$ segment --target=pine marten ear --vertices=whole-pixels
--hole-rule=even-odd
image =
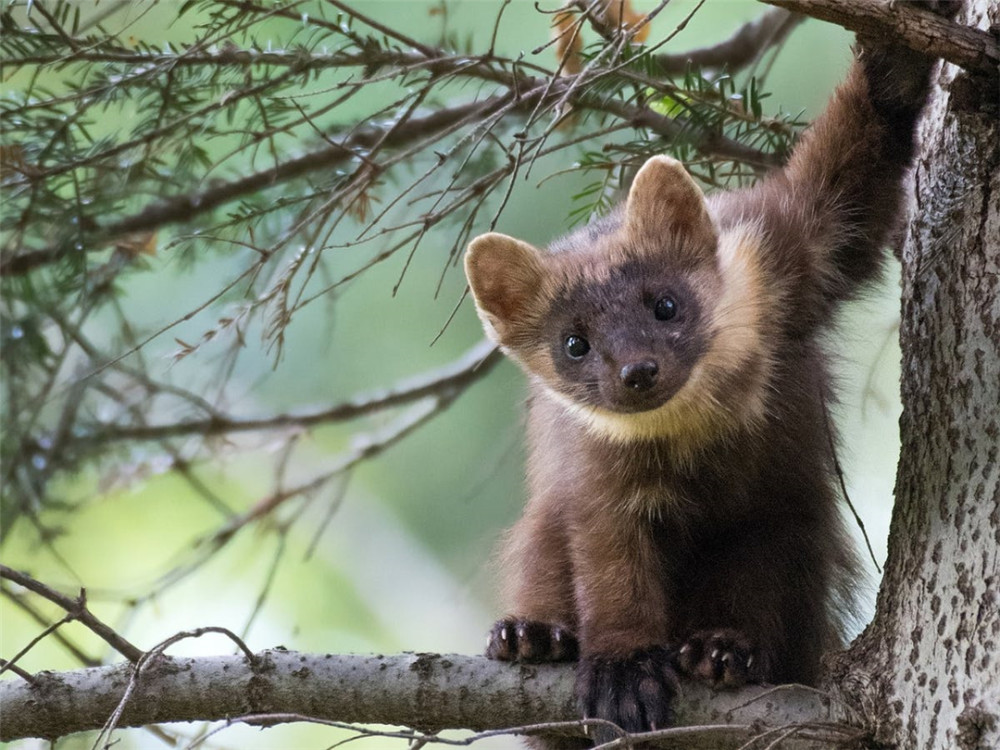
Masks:
[[[541,292],[544,275],[540,252],[529,244],[500,233],[488,233],[475,238],[470,244],[465,259],[465,271],[479,315],[490,338],[502,344],[509,344],[517,326],[537,315],[536,308]]]
[[[636,175],[626,201],[625,220],[628,231],[638,240],[636,244],[642,247],[644,238],[678,237],[686,248],[694,253],[714,252],[717,240],[717,235],[708,213],[704,193],[679,161],[660,155],[648,159]]]

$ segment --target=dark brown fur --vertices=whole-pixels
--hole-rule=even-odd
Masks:
[[[675,163],[658,157],[641,170],[623,209],[555,243],[548,254],[498,234],[474,240],[467,258],[469,280],[487,330],[527,372],[532,384],[528,430],[530,501],[506,543],[511,616],[496,623],[487,654],[498,659],[553,660],[580,658],[576,684],[582,711],[635,731],[667,724],[678,672],[726,688],[750,682],[814,682],[822,652],[838,643],[855,567],[838,512],[828,425],[823,405],[830,389],[821,338],[838,305],[879,274],[885,245],[899,218],[904,174],[912,157],[915,123],[926,95],[931,62],[915,54],[868,43],[822,116],[803,137],[786,168],[752,188],[705,198]],[[650,360],[659,365],[655,383],[642,393],[623,387],[617,375],[627,363]],[[678,297],[685,319],[656,320],[650,311],[664,289]],[[577,361],[562,350],[567,335],[586,335],[593,350]]]

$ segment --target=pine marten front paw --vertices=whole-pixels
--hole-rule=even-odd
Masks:
[[[683,644],[677,652],[675,660],[679,671],[690,678],[702,680],[717,689],[737,688],[749,683],[764,682],[766,666],[755,643],[737,629],[715,629],[695,632]]]
[[[678,680],[667,649],[656,647],[636,652],[623,659],[595,656],[583,657],[577,667],[576,684],[576,697],[584,718],[598,718],[612,722],[625,731],[632,733],[665,728],[673,723],[672,701],[678,690]],[[598,744],[613,740],[620,735],[609,727],[597,726],[591,728],[590,733]]]
[[[488,658],[496,660],[532,662],[563,661],[576,660],[579,652],[577,640],[573,634],[561,626],[518,618],[509,617],[497,621],[489,633],[485,654]]]

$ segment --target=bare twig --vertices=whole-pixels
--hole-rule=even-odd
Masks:
[[[8,670],[13,672],[30,684],[36,684],[34,676],[30,673],[15,664],[17,656],[16,658],[9,661],[5,659],[0,659],[0,673]]]
[[[740,27],[731,37],[717,44],[680,53],[660,53],[655,58],[659,68],[667,73],[682,73],[690,66],[722,69],[732,72],[740,70],[754,62],[768,49],[781,43],[806,17],[783,9],[771,9]]]
[[[875,555],[863,521],[850,498],[837,452],[832,423],[827,406],[826,398],[821,393],[820,398],[824,422],[824,427],[828,442],[828,446],[834,469],[837,476],[843,497],[848,506],[863,537],[870,557],[875,567],[877,572],[881,574],[882,570]]]
[[[20,676],[24,677],[26,673],[17,666],[17,662],[36,645],[51,634],[57,631],[59,627],[75,619],[73,614],[69,613],[59,620],[50,624],[36,636],[10,659],[5,661],[0,667],[0,674],[8,670],[13,671]]]
[[[484,341],[469,350],[453,363],[421,375],[409,378],[383,391],[359,395],[347,401],[319,411],[300,414],[281,414],[270,417],[248,419],[230,418],[219,414],[208,418],[158,425],[110,426],[78,438],[85,443],[119,441],[154,440],[185,435],[207,436],[230,433],[291,428],[305,428],[327,423],[350,420],[379,411],[410,403],[430,396],[463,388],[487,374],[501,359],[494,345]]]
[[[231,539],[235,533],[248,524],[272,513],[277,508],[294,498],[309,494],[321,488],[334,479],[352,470],[362,462],[375,457],[394,445],[448,407],[461,392],[457,387],[437,391],[426,406],[419,405],[410,411],[406,412],[383,429],[369,435],[359,435],[354,438],[352,447],[342,455],[329,467],[319,475],[291,487],[281,488],[261,499],[247,511],[232,518],[210,537],[208,541],[217,548]]]
[[[4,578],[29,590],[60,606],[72,615],[74,619],[84,625],[132,662],[138,661],[143,656],[143,651],[136,647],[99,619],[87,609],[85,596],[82,592],[79,598],[73,599],[51,588],[28,575],[0,564],[0,578]]]
[[[0,591],[3,595],[20,608],[37,623],[48,631],[53,623],[21,595],[6,586],[2,586]],[[58,630],[53,630],[51,634],[54,640],[61,644],[66,650],[84,666],[96,666],[100,664],[100,660],[86,654],[78,646],[68,639]]]
[[[143,655],[134,665],[127,685],[117,705],[101,729],[93,743],[93,750],[102,746],[102,741],[107,737],[104,747],[111,746],[110,737],[120,721],[129,704],[130,699],[139,687],[141,677],[165,652],[173,644],[189,638],[198,638],[206,634],[222,634],[234,642],[242,653],[252,670],[256,670],[259,665],[258,657],[250,650],[242,639],[227,628],[214,626],[208,626],[189,631],[180,632],[160,642]]]

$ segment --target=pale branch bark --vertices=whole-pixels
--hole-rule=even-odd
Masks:
[[[360,394],[349,400],[324,409],[300,414],[286,413],[261,418],[236,418],[219,415],[164,424],[122,425],[105,426],[73,439],[89,445],[123,440],[134,441],[157,440],[187,435],[207,436],[232,433],[290,428],[305,428],[327,423],[350,420],[379,411],[407,404],[432,396],[454,394],[485,375],[502,359],[494,344],[485,340],[470,349],[454,362],[442,368],[407,379],[387,389],[372,393]]]
[[[668,73],[683,73],[689,66],[720,69],[724,68],[731,73],[742,69],[754,61],[769,48],[780,44],[806,17],[777,7],[742,25],[730,38],[714,45],[693,49],[684,53],[659,53],[655,58],[660,69]]]
[[[499,730],[551,722],[577,722],[579,716],[573,700],[573,668],[569,665],[515,665],[462,655],[404,654],[394,656],[309,654],[276,649],[256,653],[253,663],[243,655],[189,658],[156,656],[141,668],[125,705],[120,705],[136,674],[131,664],[34,674],[34,684],[15,679],[0,683],[0,704],[3,708],[0,742],[27,737],[55,738],[75,732],[102,728],[119,711],[118,728],[169,722],[224,721],[269,724],[304,718],[359,724],[404,725],[427,733],[452,728]],[[796,686],[754,687],[735,692],[714,693],[704,686],[685,683],[678,706],[679,724],[690,728],[708,724],[717,728],[700,742],[695,731],[685,740],[685,747],[735,747],[764,732],[801,726],[801,736],[857,741],[858,731],[845,724],[840,709],[819,691]],[[810,741],[781,747],[816,747]],[[719,725],[729,725],[720,739]]]
[[[888,36],[917,51],[946,60],[972,72],[979,73],[996,79],[1000,63],[1000,42],[988,32],[962,25],[906,2],[891,2],[887,0],[759,0],[765,3],[833,23],[857,33]]]

